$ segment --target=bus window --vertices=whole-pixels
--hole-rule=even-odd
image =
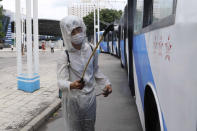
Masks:
[[[152,24],[153,18],[153,0],[144,0],[144,7],[143,22],[143,27],[145,27],[151,24]]]
[[[134,24],[134,33],[135,33],[139,32],[142,28],[143,20],[143,3],[144,5],[143,0],[137,0],[136,9],[135,17]]]
[[[164,18],[173,14],[173,1],[175,0],[154,0],[153,5],[153,22],[156,22],[162,19],[163,18]]]

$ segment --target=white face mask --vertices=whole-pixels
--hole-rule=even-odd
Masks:
[[[77,45],[78,45],[82,44],[85,38],[85,36],[83,32],[79,33],[75,35],[74,34],[71,38],[71,42]]]

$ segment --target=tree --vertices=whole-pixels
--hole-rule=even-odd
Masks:
[[[2,18],[3,20],[3,6],[1,6],[0,9],[0,39],[4,38],[5,36],[4,32],[3,31]],[[3,0],[0,0],[1,1]]]
[[[100,30],[104,30],[105,29],[107,25],[103,24],[106,23],[111,23],[115,21],[115,20],[119,20],[122,14],[122,13],[121,9],[120,11],[109,9],[102,9],[100,12]],[[83,18],[84,22],[87,27],[87,36],[89,37],[93,36],[94,32],[94,14],[92,11],[90,14],[84,17]],[[97,17],[97,12],[96,15]]]

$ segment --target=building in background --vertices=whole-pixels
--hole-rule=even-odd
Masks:
[[[71,4],[68,8],[68,15],[74,15],[79,17],[82,18],[85,16],[86,16],[90,13],[93,12],[94,8],[95,5],[93,3],[87,2],[83,2],[79,3],[75,3]],[[104,9],[105,7],[106,6],[100,5],[100,9]]]
[[[13,12],[9,10],[3,10],[3,14],[6,16],[10,17],[10,20],[11,22],[14,21],[14,16],[15,18],[14,14],[15,16],[14,12]]]
[[[3,32],[5,33],[5,37],[3,39],[4,45],[5,47],[9,45],[13,45],[14,43],[14,34],[12,33],[11,26],[11,22],[14,21],[14,13],[8,10],[3,10],[3,15],[4,15],[2,19]]]
[[[86,3],[91,2],[91,0],[81,0],[81,2]]]
[[[92,12],[93,12],[94,6],[98,7],[97,6],[97,2],[99,2],[99,5],[100,9],[108,8],[109,9],[122,10],[122,12],[126,4],[126,1],[128,0],[97,0],[99,1],[95,0],[68,0],[70,4],[69,6],[68,4],[68,15],[74,15],[79,17],[82,18]]]
[[[14,37],[11,31],[11,22],[9,22],[6,35],[5,38],[4,44],[7,45],[9,44],[12,45],[14,44]]]

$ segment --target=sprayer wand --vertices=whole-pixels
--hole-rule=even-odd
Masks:
[[[109,31],[113,31],[114,29],[114,25],[112,24],[108,26],[105,30],[99,41],[96,45],[96,46],[93,51],[90,57],[89,58],[87,63],[85,67],[81,78],[80,83],[85,83],[84,80],[84,76],[88,66],[90,62],[90,61],[94,55],[99,45],[102,41],[106,35]]]

